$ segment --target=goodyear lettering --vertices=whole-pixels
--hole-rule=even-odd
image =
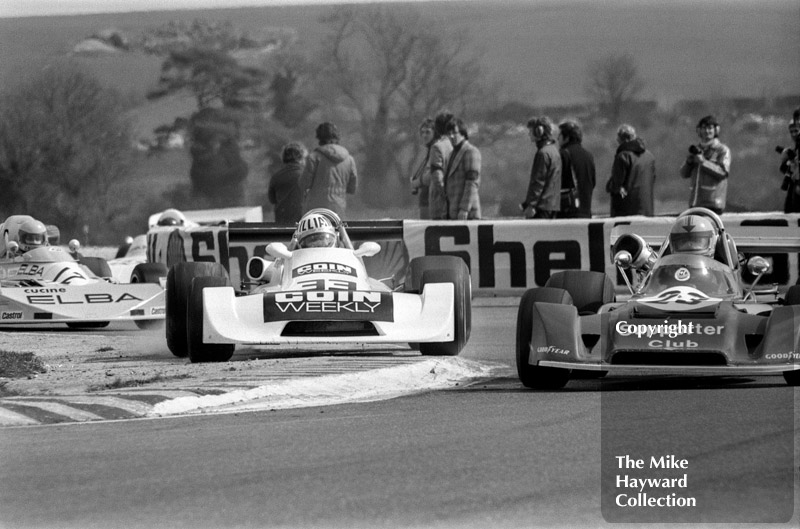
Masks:
[[[393,321],[393,301],[391,293],[342,290],[335,291],[305,291],[268,293],[264,294],[264,321],[329,319],[343,320]]]
[[[0,320],[13,320],[22,319],[23,317],[23,313],[21,312],[2,312],[0,315]]]
[[[128,293],[124,293],[116,298],[107,293],[91,293],[75,297],[47,294],[27,295],[27,300],[29,304],[40,305],[57,305],[80,304],[93,304],[116,303],[131,301],[142,301],[141,299]],[[36,291],[36,289],[26,289],[26,293],[30,290]]]
[[[569,355],[570,351],[566,349],[563,349],[552,346],[541,346],[537,348],[537,353],[544,354],[548,354]]]
[[[319,263],[311,263],[296,268],[292,270],[292,278],[308,274],[319,273],[332,273],[356,276],[357,274],[353,267],[337,263],[327,262],[323,262]]]

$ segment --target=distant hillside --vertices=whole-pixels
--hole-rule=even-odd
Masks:
[[[485,50],[485,69],[499,82],[507,98],[534,104],[560,104],[582,99],[587,61],[610,52],[629,51],[636,57],[647,86],[643,97],[664,102],[719,96],[756,96],[795,93],[800,83],[800,30],[800,5],[794,0],[763,0],[756,2],[725,0],[656,2],[651,0],[587,2],[583,0],[551,1],[494,0],[490,1],[430,2],[413,5],[428,18],[441,21],[442,26],[469,34],[475,46]],[[314,50],[321,39],[320,15],[332,8],[322,5],[249,8],[0,19],[0,78],[5,86],[57,57],[67,55],[76,43],[95,32],[112,27],[133,35],[171,20],[202,18],[213,20],[230,20],[235,26],[251,31],[268,26],[294,28],[302,44]],[[122,54],[109,58],[81,58],[109,82],[118,86],[124,93],[143,94],[157,76],[159,59],[138,54]]]

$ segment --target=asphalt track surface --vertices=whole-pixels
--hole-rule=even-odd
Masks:
[[[0,430],[0,526],[50,528],[383,527],[635,527],[650,522],[688,522],[691,528],[703,522],[744,523],[740,526],[798,527],[797,392],[778,377],[615,377],[572,381],[563,392],[538,392],[524,389],[512,373],[515,307],[488,305],[476,309],[474,332],[464,357],[508,363],[507,375],[461,388],[418,394],[385,401],[299,409],[6,428]],[[621,474],[641,477],[688,476],[689,488],[671,490],[697,499],[701,506],[694,509],[664,508],[617,509],[607,503],[621,490],[613,482]],[[688,469],[642,471],[612,468],[622,454],[645,460],[669,454],[688,461]]]

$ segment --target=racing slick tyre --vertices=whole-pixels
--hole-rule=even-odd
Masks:
[[[471,330],[471,282],[469,272],[465,263],[461,258],[450,256],[437,256],[436,268],[430,269],[423,269],[420,280],[420,288],[423,292],[426,284],[441,283],[452,283],[454,287],[455,336],[453,341],[445,342],[419,343],[419,349],[422,355],[440,355],[453,356],[458,355],[468,341]]]
[[[227,279],[227,272],[219,263],[205,262],[180,262],[170,268],[167,274],[166,299],[166,339],[168,347],[174,356],[182,358],[188,356],[187,321],[189,293],[191,289],[192,281],[195,277],[222,277]]]
[[[544,287],[560,288],[566,290],[570,295],[580,315],[596,314],[602,305],[615,301],[615,290],[613,282],[606,274],[602,272],[575,270],[568,270],[553,273],[546,283]]]
[[[110,323],[109,321],[99,321],[95,322],[67,322],[66,324],[69,328],[78,329],[90,329],[103,328],[107,327]]]
[[[215,277],[197,277],[192,282],[188,302],[187,323],[188,355],[192,363],[209,362],[227,362],[234,353],[235,344],[207,344],[203,342],[203,289],[207,287],[214,287],[229,286],[228,278]]]
[[[612,281],[605,273],[592,271],[569,270],[553,273],[546,283],[546,287],[562,288],[569,292],[580,315],[596,314],[602,305],[615,301],[615,289]],[[595,379],[602,378],[607,375],[607,371],[573,370],[571,377],[577,379]]]
[[[784,305],[800,305],[800,285],[792,285],[788,290],[785,295],[784,300]]]
[[[516,355],[517,372],[521,382],[526,387],[534,389],[559,389],[564,387],[569,380],[571,372],[567,369],[542,366],[534,366],[529,364],[530,354],[530,343],[532,336],[534,302],[543,302],[561,304],[572,304],[572,299],[569,293],[564,289],[548,287],[528,289],[521,298],[517,316]]]
[[[106,260],[99,257],[90,257],[80,256],[79,263],[85,266],[95,275],[100,278],[108,278],[112,277],[112,272]]]
[[[463,263],[463,259],[455,256],[444,255],[438,256],[423,256],[412,259],[407,269],[404,282],[404,291],[407,293],[414,293],[419,294],[422,290],[422,275],[426,270],[441,269],[445,269],[457,267],[459,261]]]
[[[784,301],[784,305],[800,305],[800,285],[794,285],[789,288],[785,296]],[[800,370],[793,371],[787,371],[782,374],[787,384],[791,386],[796,386],[800,385]]]
[[[167,267],[162,263],[140,263],[135,266],[130,277],[130,283],[152,283],[159,284],[161,278],[167,276]],[[157,329],[163,327],[165,320],[134,320],[138,328],[144,330]]]
[[[166,266],[162,263],[139,263],[134,268],[131,274],[130,283],[160,283],[160,279],[166,276],[168,272]]]

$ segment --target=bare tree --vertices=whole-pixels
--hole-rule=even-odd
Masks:
[[[59,225],[61,233],[77,237],[83,230],[83,226],[89,226],[96,242],[116,242],[117,217],[128,204],[123,204],[121,186],[130,169],[131,152],[130,128],[123,116],[125,110],[117,93],[103,86],[92,76],[73,63],[49,67],[26,83],[7,93],[0,100],[0,189],[0,209],[5,213],[31,214],[45,222]]]
[[[363,197],[375,205],[384,205],[393,199],[386,187],[392,176],[404,178],[407,167],[400,155],[423,117],[433,115],[445,107],[458,114],[480,98],[479,89],[483,77],[477,58],[467,55],[469,48],[466,37],[447,34],[441,26],[422,18],[416,10],[362,6],[336,10],[322,19],[330,30],[324,42],[322,64],[328,65],[322,75],[330,104],[344,106],[356,120],[365,162],[358,172],[363,175]]]
[[[615,123],[619,122],[625,106],[634,101],[646,85],[639,74],[635,59],[630,53],[622,53],[609,55],[591,62],[588,68],[588,80],[586,91],[591,100],[597,104],[599,113]]]

